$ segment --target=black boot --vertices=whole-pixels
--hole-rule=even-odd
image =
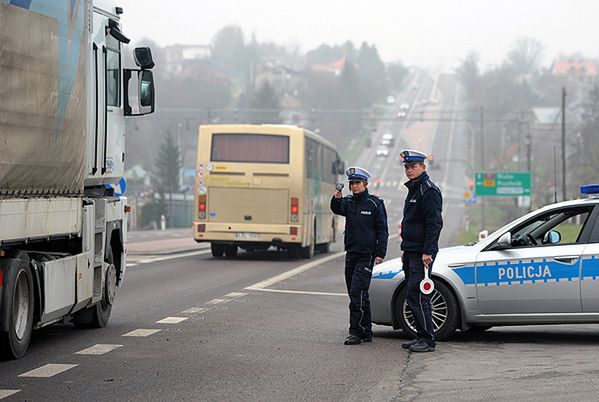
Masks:
[[[347,345],[357,345],[361,343],[362,341],[362,340],[359,336],[355,335],[350,335],[345,339],[344,344]]]
[[[408,349],[412,352],[434,352],[436,347],[425,342],[419,342],[414,345],[413,345]]]
[[[404,349],[410,349],[411,346],[415,345],[420,341],[417,339],[413,339],[413,340],[406,342],[402,343],[401,346]]]

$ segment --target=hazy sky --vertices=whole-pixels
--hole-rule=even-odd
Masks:
[[[226,24],[240,25],[248,39],[253,32],[259,41],[272,41],[284,45],[299,45],[302,51],[307,51],[323,43],[341,43],[348,39],[359,45],[363,41],[375,43],[384,61],[401,60],[409,64],[421,64],[454,63],[472,49],[478,50],[484,65],[500,61],[517,38],[525,36],[539,39],[545,45],[545,62],[549,63],[558,53],[580,52],[591,57],[599,57],[599,0],[383,0],[309,0],[293,1],[253,0],[216,0],[212,1],[192,0],[119,0],[118,4],[126,10],[123,18],[124,32],[134,40],[149,36],[160,45],[181,44],[209,44],[214,34]]]

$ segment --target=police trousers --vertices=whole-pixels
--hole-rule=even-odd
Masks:
[[[347,290],[350,300],[349,308],[350,314],[349,323],[350,321],[349,334],[364,337],[372,337],[371,313],[368,289],[370,285],[374,260],[374,256],[368,254],[351,252],[347,252],[345,263],[345,275]]]
[[[414,317],[414,323],[417,334],[417,339],[425,342],[434,347],[435,345],[434,331],[432,317],[432,310],[430,301],[432,294],[426,295],[420,291],[420,283],[424,278],[424,265],[422,261],[422,253],[412,252],[404,252],[402,258],[403,268],[406,278],[407,287],[406,294],[406,302]],[[432,270],[432,263],[429,267],[429,277]]]

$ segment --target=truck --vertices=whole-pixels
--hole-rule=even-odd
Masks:
[[[104,327],[108,323],[117,290],[123,282],[126,264],[127,214],[130,210],[126,198],[117,190],[122,187],[125,156],[125,117],[153,113],[155,103],[154,77],[151,70],[154,65],[150,48],[140,47],[133,51],[137,69],[123,68],[124,45],[130,41],[122,30],[120,20],[123,10],[107,0],[26,0],[0,0],[0,190],[0,352],[4,358],[20,358],[26,353],[33,330],[58,322],[71,322],[77,327]]]

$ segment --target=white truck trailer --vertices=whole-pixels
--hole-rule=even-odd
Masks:
[[[123,10],[107,0],[0,0],[0,352],[7,358],[19,358],[25,354],[33,330],[53,323],[72,321],[77,327],[103,327],[107,325],[117,289],[122,283],[126,265],[126,214],[129,209],[126,198],[115,193],[111,186],[122,180],[125,157],[125,118],[154,112],[154,84],[151,69],[154,65],[149,48],[138,48],[133,52],[138,69],[123,69],[122,50],[129,40],[121,30],[119,20]]]

